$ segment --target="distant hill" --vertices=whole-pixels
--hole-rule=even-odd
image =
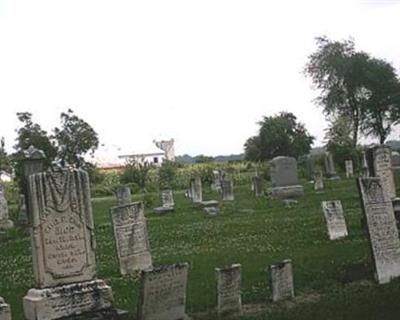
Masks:
[[[234,154],[230,155],[221,155],[213,157],[206,157],[212,159],[212,161],[219,162],[237,161],[244,160],[244,154],[239,154],[235,155]],[[176,161],[181,163],[190,164],[196,163],[197,160],[206,156],[202,155],[198,155],[193,157],[189,155],[185,154],[186,155],[178,156],[176,157]]]

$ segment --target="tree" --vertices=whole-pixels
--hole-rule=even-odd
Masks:
[[[287,156],[298,157],[307,153],[311,150],[311,146],[315,138],[309,134],[302,123],[298,123],[295,115],[288,112],[282,112],[277,115],[268,117],[264,117],[262,121],[258,123],[260,127],[258,136],[250,137],[245,144],[245,159],[252,161],[259,161],[268,160],[278,156]]]
[[[57,143],[57,155],[58,159],[65,163],[79,167],[85,164],[84,156],[89,152],[93,154],[99,144],[98,134],[95,131],[87,122],[75,115],[73,111],[70,109],[65,113],[61,113],[61,128],[55,128],[53,137]]]
[[[5,147],[5,140],[3,136],[0,141],[0,172],[2,171],[11,172],[11,162],[10,158],[7,153]]]
[[[149,172],[153,167],[153,165],[146,162],[138,162],[134,160],[131,160],[127,162],[123,172],[121,176],[121,183],[126,184],[130,183],[134,183],[143,191],[145,191],[148,178]]]

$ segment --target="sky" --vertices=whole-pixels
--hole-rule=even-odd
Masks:
[[[327,126],[321,108],[313,104],[318,92],[313,89],[311,82],[302,72],[308,56],[316,49],[315,37],[325,35],[334,40],[354,39],[357,48],[390,62],[400,72],[400,1],[322,0],[317,1],[193,0],[148,0],[144,1],[102,0],[0,0],[0,135],[5,137],[8,150],[12,150],[18,125],[16,112],[28,111],[33,113],[34,120],[50,131],[59,124],[60,113],[71,108],[97,131],[102,145],[96,156],[100,159],[111,159],[119,154],[147,152],[154,149],[152,140],[174,138],[176,154],[205,155],[235,154],[243,152],[243,145],[248,137],[255,135],[262,117],[273,115],[281,111],[292,111],[316,139],[315,146],[321,145],[324,140],[324,130]]]

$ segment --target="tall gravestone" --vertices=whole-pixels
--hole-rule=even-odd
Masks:
[[[336,172],[335,165],[332,154],[330,152],[326,152],[325,154],[325,158],[324,160],[326,173],[327,177],[331,179],[337,179],[340,177],[338,177]]]
[[[320,191],[324,189],[323,175],[321,170],[318,170],[314,171],[314,190],[316,191]]]
[[[222,189],[223,201],[234,201],[233,184],[233,182],[234,181],[225,179],[226,180],[222,180],[221,183]]]
[[[362,152],[361,167],[361,177],[363,177],[365,178],[370,176],[369,172],[367,159],[366,156],[366,152],[364,151]]]
[[[352,178],[354,175],[353,165],[353,161],[351,160],[346,160],[345,162],[346,178]]]
[[[272,299],[274,302],[285,299],[289,298],[294,297],[294,292],[293,271],[291,259],[287,259],[281,262],[270,266],[271,278],[272,295]]]
[[[390,282],[394,278],[400,276],[400,242],[396,225],[391,199],[383,183],[381,178],[358,178],[358,186],[361,197],[364,218],[368,232],[370,245],[375,269],[375,277],[379,284]]]
[[[274,158],[271,162],[271,177],[272,187],[270,191],[273,198],[283,199],[296,197],[302,195],[304,192],[304,188],[300,185],[298,181],[297,164],[296,159],[291,157],[285,157],[281,156]]]
[[[180,320],[189,319],[185,312],[186,300],[186,292],[188,272],[189,265],[186,263],[158,267],[148,271],[142,271],[141,278],[140,294],[138,308],[138,320],[159,320],[163,319],[174,320]]]
[[[4,185],[0,183],[0,229],[9,229],[13,227],[14,225],[13,221],[9,219],[9,213],[8,204],[5,195],[5,189]]]
[[[322,201],[322,208],[324,216],[328,231],[328,235],[330,240],[334,240],[346,237],[348,235],[347,228],[343,212],[342,203],[338,200],[333,201]]]
[[[385,192],[389,195],[390,199],[394,199],[396,196],[396,192],[391,160],[391,151],[390,147],[382,145],[378,145],[370,148],[367,151],[367,161],[370,177],[377,177],[381,178],[382,185],[385,190]]]
[[[122,275],[133,273],[138,270],[146,270],[152,268],[152,257],[151,257],[147,231],[146,220],[144,214],[144,206],[142,202],[135,202],[125,205],[111,208],[111,217],[114,231],[114,235],[120,267],[120,271]]]
[[[262,178],[258,176],[254,176],[253,178],[252,176],[252,189],[256,197],[261,197],[263,194],[263,182]]]
[[[220,317],[236,317],[240,315],[242,307],[241,298],[241,264],[234,264],[224,268],[216,268],[217,286],[217,312]]]
[[[28,189],[31,207],[32,221],[32,242],[35,288],[29,290],[23,301],[25,320],[50,320],[80,314],[98,312],[112,309],[113,298],[111,288],[102,280],[96,279],[95,244],[94,227],[90,195],[88,172],[78,169],[53,167],[51,171],[34,174],[29,176]]]
[[[195,203],[203,202],[202,201],[202,186],[201,177],[197,176],[196,177],[191,179],[190,186],[191,191],[190,189],[191,200]]]
[[[0,297],[0,320],[11,320],[11,312],[10,305],[6,303],[2,297]]]
[[[131,191],[129,187],[125,186],[121,186],[117,188],[116,193],[117,200],[118,206],[120,206],[128,204],[132,202],[132,200]]]
[[[27,212],[25,195],[21,194],[20,196],[19,207],[18,224],[21,225],[26,225],[29,223],[28,216]]]

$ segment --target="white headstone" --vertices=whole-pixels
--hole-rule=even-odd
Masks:
[[[223,201],[234,201],[233,185],[233,181],[231,180],[222,180],[221,182],[223,198]]]
[[[174,202],[173,191],[171,190],[164,190],[161,192],[162,206],[165,207],[169,208],[174,207]]]
[[[345,163],[346,174],[346,178],[352,178],[354,176],[353,165],[353,161],[351,160],[346,160]]]
[[[334,240],[342,238],[348,236],[347,228],[343,212],[342,203],[338,200],[333,201],[322,201],[322,207],[324,216],[328,231],[328,235],[330,240]]]
[[[318,170],[314,172],[314,190],[316,191],[320,191],[324,189],[323,175],[321,170]]]
[[[202,201],[202,186],[201,177],[197,176],[196,177],[191,179],[190,186],[191,191],[190,189],[191,200],[195,203],[203,202]]]
[[[219,316],[224,317],[224,316],[229,317],[239,316],[241,312],[242,307],[241,300],[241,264],[234,264],[224,268],[215,268],[217,279],[217,312]]]

